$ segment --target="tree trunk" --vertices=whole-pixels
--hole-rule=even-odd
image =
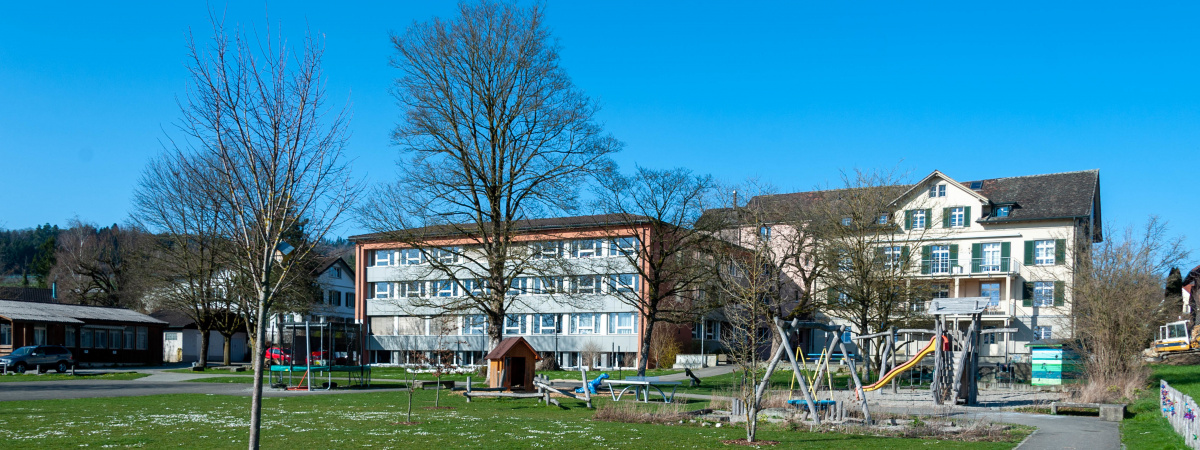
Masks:
[[[224,339],[223,350],[223,366],[231,366],[231,341],[232,335],[228,335],[221,333]]]
[[[653,331],[654,322],[648,319],[645,321],[647,322],[644,335],[641,342],[640,347],[638,363],[638,376],[644,376],[647,369]]]
[[[268,259],[265,264],[266,268],[259,283],[258,301],[255,324],[259,325],[254,327],[255,349],[252,360],[255,374],[253,386],[250,425],[250,434],[247,447],[251,450],[258,450],[260,446],[260,437],[264,366],[264,352],[260,350],[265,342],[264,324],[266,319],[269,290],[270,269],[272,262]]]
[[[207,367],[207,357],[210,345],[209,338],[211,330],[207,329],[199,330],[200,334],[200,347],[197,365],[200,367]]]

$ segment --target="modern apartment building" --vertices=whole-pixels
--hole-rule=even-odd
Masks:
[[[600,215],[529,220],[518,223],[514,240],[527,271],[517,273],[508,294],[511,301],[504,322],[504,337],[521,336],[545,357],[556,358],[562,366],[592,365],[601,367],[630,366],[640,346],[643,320],[629,300],[644,293],[635,265],[643,246],[652,239],[646,222],[616,216]],[[417,245],[406,244],[381,233],[351,237],[356,244],[356,317],[364,326],[369,362],[404,364],[453,353],[453,363],[461,365],[482,364],[489,347],[486,318],[478,309],[434,307],[430,305],[462,305],[469,293],[482,294],[488,287],[474,275],[482,272],[478,238],[458,227],[418,230],[423,240]]]
[[[1017,328],[1017,332],[1007,339],[1002,335],[985,335],[981,351],[985,361],[998,363],[1029,352],[1025,344],[1037,340],[1068,338],[1072,335],[1070,317],[1074,254],[1088,251],[1092,244],[1102,241],[1099,174],[1098,170],[964,181],[958,181],[937,170],[906,189],[878,219],[880,225],[894,225],[898,231],[878,243],[880,254],[913,254],[910,281],[928,284],[933,298],[984,297],[991,299],[983,318],[983,328]],[[769,201],[775,204],[802,204],[822,197],[812,191],[751,199],[751,203]],[[950,317],[951,327],[968,325],[969,317]],[[923,312],[926,302],[917,301],[909,307]],[[823,346],[817,336],[810,341],[813,349]],[[850,324],[835,317],[825,317],[832,322]],[[746,224],[768,229],[771,224]],[[920,350],[913,344],[911,353]]]

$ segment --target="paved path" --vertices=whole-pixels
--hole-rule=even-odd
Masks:
[[[727,374],[732,372],[738,367],[735,365],[717,365],[693,370],[694,374],[703,381],[707,377]],[[658,378],[663,381],[687,381],[691,379],[687,376],[685,372],[679,372],[681,373],[661,376]]]
[[[1097,417],[1036,414],[998,411],[982,408],[968,408],[958,407],[951,409],[931,407],[924,411],[910,407],[897,408],[875,407],[872,411],[891,412],[901,414],[925,414],[951,418],[960,418],[967,421],[978,420],[1016,424],[1037,427],[1036,431],[1017,448],[1034,450],[1049,449],[1121,449],[1119,423],[1102,421]]]

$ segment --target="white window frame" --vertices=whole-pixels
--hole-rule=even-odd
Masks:
[[[599,334],[600,326],[600,314],[594,313],[578,313],[576,314],[571,314],[570,334],[575,335],[584,335]]]
[[[559,319],[559,314],[534,314],[532,320],[532,334],[551,335],[556,333],[556,325]]]
[[[532,256],[533,259],[556,259],[562,257],[563,243],[560,241],[543,241],[541,242],[536,242],[531,244]]]
[[[424,281],[418,281],[404,281],[396,283],[394,294],[398,297],[414,297],[419,298],[427,296],[427,290]]]
[[[956,207],[950,207],[950,227],[965,227],[965,208],[961,206]]]
[[[525,314],[506,314],[504,321],[504,335],[526,335],[527,323]]]
[[[587,239],[583,240],[575,240],[571,242],[572,254],[574,258],[586,258],[599,257],[603,255],[603,241],[599,239]]]
[[[463,315],[463,326],[462,330],[464,335],[483,335],[487,333],[487,321],[485,315],[480,314],[478,315]]]
[[[626,312],[622,313],[609,313],[608,334],[636,334],[638,323],[638,313],[634,312]]]
[[[442,264],[453,264],[459,262],[459,255],[461,252],[461,247],[445,247],[439,248],[432,249],[430,257]]]
[[[510,280],[507,295],[512,296],[523,295],[529,293],[530,283],[530,278],[526,277],[516,277]]]
[[[997,242],[985,243],[980,244],[981,253],[980,258],[980,270],[984,272],[997,272],[1001,270],[1002,262],[1002,244]]]
[[[1034,326],[1034,340],[1043,340],[1052,339],[1053,331],[1053,326]]]
[[[919,209],[915,210],[912,210],[912,217],[910,221],[911,229],[916,230],[921,229],[925,229],[927,225],[927,221],[926,212],[924,209]]]
[[[930,247],[930,274],[946,274],[950,273],[951,266],[949,245],[934,245]]]
[[[1035,265],[1052,265],[1056,264],[1055,257],[1056,250],[1055,245],[1055,240],[1051,239],[1049,240],[1038,240],[1034,242],[1034,248],[1035,256],[1034,261]]]
[[[434,297],[454,297],[458,296],[458,288],[457,283],[453,280],[445,279],[447,280],[435,280],[432,291]]]
[[[930,187],[928,196],[931,198],[945,197],[946,193],[946,184],[937,184]]]
[[[375,255],[374,266],[388,266],[392,265],[393,257],[395,250],[376,250]]]
[[[420,249],[411,248],[409,249],[403,249],[398,251],[397,264],[400,265],[418,265],[426,263],[424,255]]]
[[[883,248],[884,259],[884,267],[889,269],[900,266],[903,262],[903,246],[888,246]]]
[[[931,298],[939,299],[950,298],[950,285],[945,283],[936,283],[931,286]]]
[[[573,292],[577,294],[598,294],[602,293],[602,288],[600,278],[600,276],[594,275],[580,275],[572,278],[572,284]]]
[[[635,237],[621,237],[610,240],[609,243],[608,256],[633,256],[637,255],[638,247],[640,243],[639,239]]]
[[[636,293],[639,289],[639,277],[635,274],[615,274],[608,276],[608,292],[613,293]]]
[[[1001,293],[1001,284],[998,282],[985,282],[980,284],[980,295],[989,298],[988,306],[993,307],[999,306],[999,302]],[[994,290],[990,291],[995,295],[986,295],[988,291],[985,290],[985,286],[994,286]]]
[[[563,277],[539,277],[533,279],[532,285],[532,293],[537,294],[554,294],[563,292],[563,287],[564,281]]]
[[[1054,306],[1055,283],[1052,281],[1033,281],[1033,292],[1032,305],[1036,307],[1050,307]]]

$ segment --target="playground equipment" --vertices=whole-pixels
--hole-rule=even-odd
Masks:
[[[804,397],[803,403],[818,426],[821,422],[817,404],[813,398],[814,392],[809,389],[808,382],[803,375],[796,357],[788,349],[792,348],[789,335],[803,329],[819,329],[832,334],[827,352],[832,355],[836,348],[840,349],[844,361],[848,362],[850,369],[850,373],[856,388],[856,397],[860,403],[866,423],[870,423],[871,417],[861,381],[856,373],[854,360],[850,356],[841,337],[846,330],[846,326],[832,325],[816,322],[802,322],[797,318],[787,323],[777,317],[773,321],[779,335],[783,341],[769,363],[763,379],[757,387],[757,392],[765,392],[768,383],[781,358],[786,355],[792,367],[794,382],[798,382]],[[830,358],[826,357],[819,366],[815,379],[819,380],[822,372],[828,370]],[[799,400],[788,401],[793,404],[800,404]]]
[[[609,378],[609,375],[606,373],[602,373],[592,381],[587,383],[582,387],[574,389],[576,393],[584,393],[585,387],[589,392],[587,393],[594,395],[596,394],[596,390],[600,387],[603,381]]]
[[[893,368],[883,375],[874,383],[863,388],[866,391],[873,391],[882,387],[891,381],[897,375],[913,368],[925,357],[934,352],[937,344],[937,338],[935,337],[930,339],[929,343],[917,354],[904,363]],[[950,351],[950,340],[944,335],[942,341],[943,351]]]
[[[332,377],[335,372],[347,374],[347,385],[370,386],[370,366],[358,364],[358,326],[353,324],[321,322],[315,323],[305,321],[281,323],[279,335],[283,342],[279,343],[282,353],[291,357],[276,359],[277,363],[268,367],[272,386],[282,386],[289,390],[299,390],[330,389],[337,386]],[[315,378],[323,374],[326,381],[314,388]],[[300,380],[294,380],[295,374],[300,374]]]

